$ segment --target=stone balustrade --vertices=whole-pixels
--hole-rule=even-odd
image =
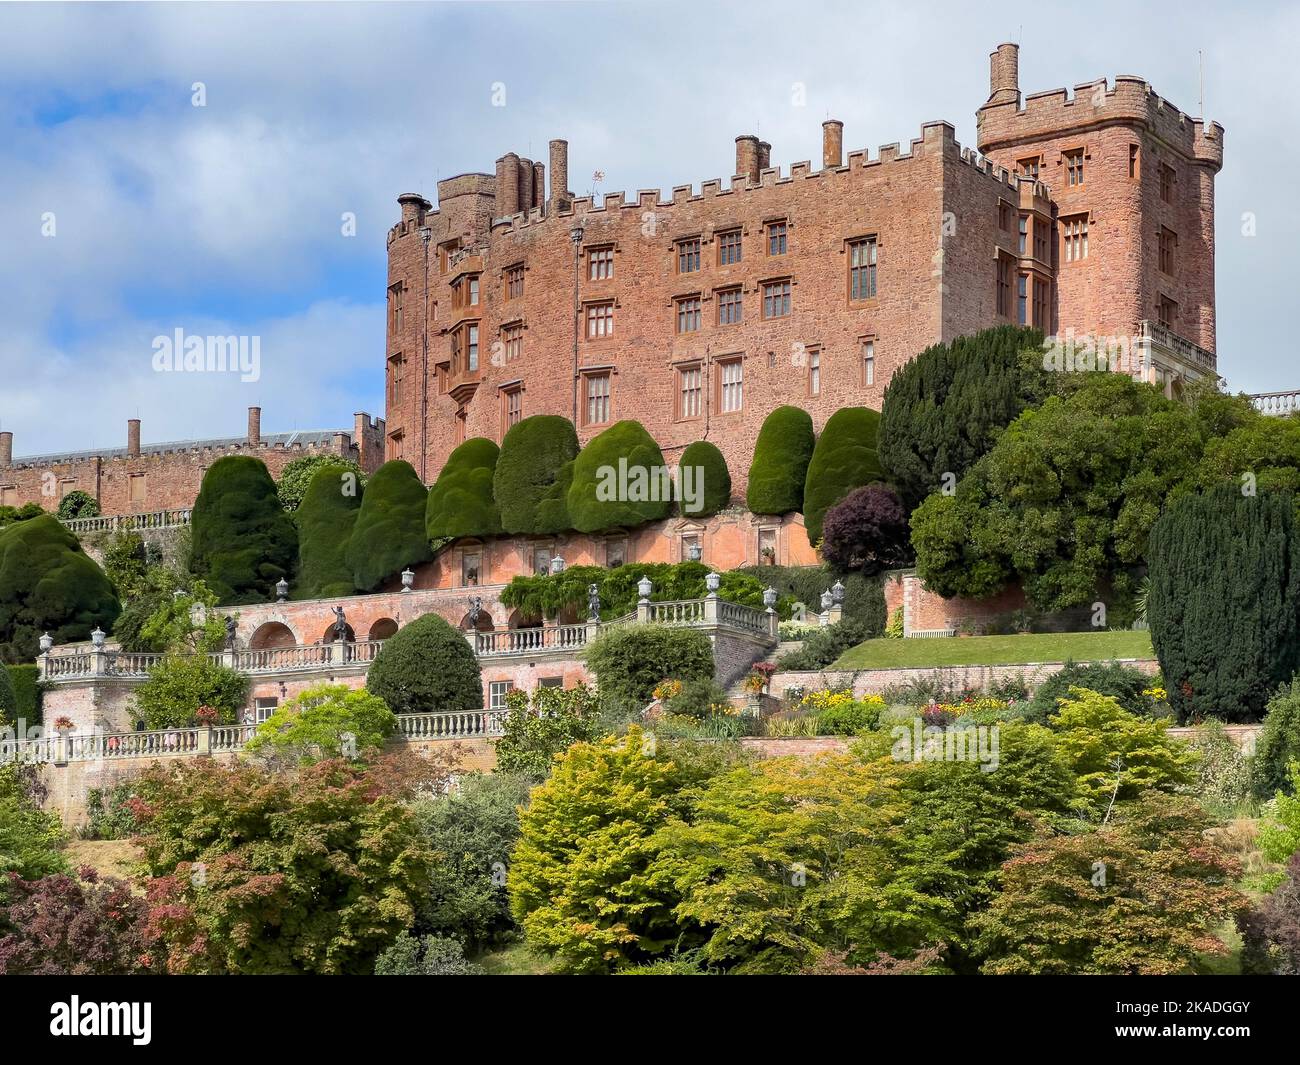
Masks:
[[[190,508],[173,509],[134,514],[102,516],[60,520],[70,531],[77,535],[105,532],[159,530],[184,527],[190,525],[192,513]]]
[[[384,641],[357,641],[205,653],[209,660],[250,676],[334,670],[340,667],[369,665],[382,647]],[[38,656],[40,679],[44,681],[79,680],[96,677],[138,679],[146,678],[165,656],[161,654],[132,652],[100,647],[78,647]]]
[[[1286,416],[1300,411],[1300,389],[1288,391],[1251,394],[1249,398],[1257,411],[1267,416]]]
[[[0,763],[55,764],[117,759],[188,757],[241,752],[259,727],[245,724],[111,733],[102,732],[57,734],[30,739],[0,739]],[[397,715],[399,729],[394,741],[494,738],[502,735],[506,710],[476,710],[472,711]]]

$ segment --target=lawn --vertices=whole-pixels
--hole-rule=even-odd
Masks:
[[[849,650],[833,665],[833,669],[928,668],[933,667],[1079,661],[1105,661],[1118,658],[1154,659],[1148,631],[1101,631],[1100,632],[1027,634],[1006,636],[890,639],[885,638],[869,640]]]

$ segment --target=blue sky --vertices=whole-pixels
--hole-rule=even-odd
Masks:
[[[122,445],[127,418],[141,417],[145,441],[240,434],[247,405],[262,405],[264,431],[350,426],[354,410],[382,413],[386,233],[404,190],[433,195],[437,179],[468,170],[488,171],[506,150],[542,159],[553,136],[569,139],[571,187],[585,194],[601,169],[600,192],[672,186],[731,175],[736,134],[756,131],[773,144],[773,165],[820,159],[820,123],[828,115],[845,121],[845,151],[911,140],[928,119],[948,119],[964,144],[974,144],[974,112],[988,94],[988,52],[1004,38],[1021,41],[1021,91],[1033,92],[1125,73],[1141,75],[1186,112],[1198,111],[1197,49],[1205,52],[1206,112],[1226,127],[1226,164],[1217,185],[1219,364],[1234,390],[1261,391],[1300,387],[1300,367],[1286,331],[1300,230],[1288,179],[1300,163],[1300,69],[1290,53],[1300,30],[1296,6],[1092,3],[1083,22],[1077,5],[1040,3],[998,26],[972,4],[749,3],[314,4],[0,5],[0,426],[14,431],[17,454]],[[152,338],[175,331],[261,336],[263,358],[259,382],[152,371]],[[193,83],[206,87],[206,107],[191,106]],[[356,214],[356,236],[341,234],[343,213]],[[1256,236],[1241,234],[1244,213],[1255,215]],[[806,85],[806,105],[791,102],[794,83]],[[505,107],[491,105],[497,82],[506,86]],[[54,236],[41,234],[52,212]]]

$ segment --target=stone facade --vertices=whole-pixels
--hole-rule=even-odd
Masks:
[[[928,123],[905,151],[895,144],[843,156],[841,122],[825,122],[822,165],[769,166],[771,146],[747,135],[736,138],[736,175],[672,189],[575,198],[567,188],[567,143],[552,141],[550,195],[541,165],[508,152],[490,173],[465,174],[439,182],[437,207],[413,193],[400,196],[401,220],[390,230],[387,361],[387,456],[407,458],[431,481],[454,445],[473,435],[500,441],[512,419],[542,413],[570,416],[584,442],[613,420],[635,417],[657,438],[670,462],[694,440],[707,439],[721,447],[740,494],[761,420],[781,403],[807,408],[817,428],[840,406],[879,407],[891,373],[930,343],[1022,318],[1018,291],[1025,282],[1024,320],[1051,334],[1114,337],[1151,361],[1135,371],[1168,388],[1214,370],[1213,180],[1222,162],[1223,129],[1191,119],[1132,77],[1020,99],[1017,46],[1001,45],[992,57],[990,98],[978,113],[981,157],[958,146],[949,123]],[[789,281],[789,313],[771,317],[771,285]],[[854,291],[854,258],[875,263],[865,290]],[[1087,220],[1087,249],[1073,225]]]
[[[21,506],[32,501],[53,512],[63,497],[74,490],[85,491],[97,500],[105,516],[140,514],[191,507],[198,494],[204,473],[219,458],[238,453],[260,458],[276,478],[290,461],[308,455],[335,456],[357,462],[369,473],[383,462],[384,419],[372,420],[368,413],[356,413],[352,430],[337,429],[261,435],[261,408],[253,407],[248,410],[248,428],[244,437],[141,445],[141,423],[135,418],[128,422],[126,447],[102,451],[14,457],[12,433],[0,432],[0,505]]]

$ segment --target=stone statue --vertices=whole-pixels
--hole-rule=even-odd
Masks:
[[[599,620],[600,614],[600,605],[599,584],[593,583],[587,587],[589,618],[591,620]]]
[[[225,624],[225,648],[233,651],[236,646],[236,631],[237,625],[233,616],[227,615],[224,620]]]
[[[482,613],[482,601],[481,596],[475,596],[470,599],[470,608],[466,620],[467,624],[470,629],[476,629],[478,621]]]
[[[332,611],[335,617],[335,622],[333,628],[333,635],[336,642],[346,641],[348,628],[344,609],[341,605],[336,607]]]

